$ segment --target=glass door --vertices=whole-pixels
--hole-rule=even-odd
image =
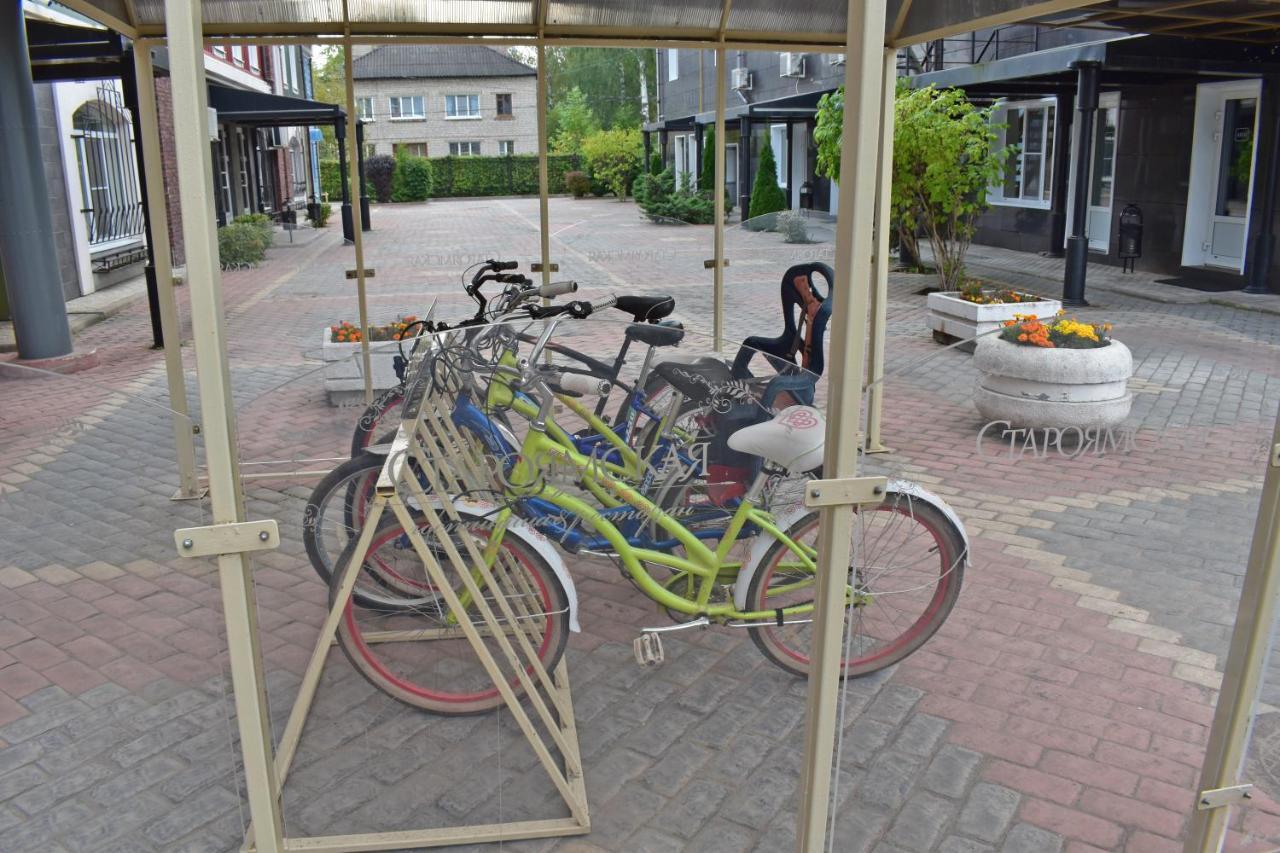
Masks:
[[[1109,251],[1112,222],[1113,198],[1119,104],[1119,93],[1108,93],[1100,98],[1099,107],[1096,119],[1091,174],[1087,232],[1090,250],[1105,253]]]
[[[1224,98],[1218,114],[1216,184],[1210,221],[1208,263],[1236,268],[1242,265],[1246,240],[1249,203],[1254,164],[1254,140],[1258,100],[1252,97],[1238,98]]]

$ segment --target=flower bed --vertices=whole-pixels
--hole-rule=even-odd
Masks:
[[[959,348],[970,352],[974,351],[974,339],[992,332],[1021,315],[1054,316],[1061,308],[1061,301],[1043,298],[1033,294],[1006,288],[984,286],[977,282],[972,282],[959,291],[937,292],[928,294],[928,324],[938,342],[952,343],[956,340],[964,341]]]
[[[394,361],[399,351],[399,341],[407,335],[413,335],[416,318],[411,315],[401,317],[389,324],[369,327],[366,335],[357,326],[345,321],[329,327],[323,333],[322,351],[324,384],[330,403],[336,405],[359,402],[363,398],[364,378],[361,342],[366,336],[370,342],[370,365],[374,392],[395,387],[400,381],[395,372]]]

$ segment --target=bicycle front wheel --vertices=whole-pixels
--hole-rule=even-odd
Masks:
[[[963,534],[939,508],[910,494],[893,491],[880,506],[855,511],[853,529],[853,558],[847,570],[847,602],[841,678],[857,677],[876,672],[907,657],[931,637],[949,616],[959,594],[967,555]],[[747,611],[774,611],[814,603],[815,575],[781,539],[770,546],[749,585]],[[782,626],[770,621],[748,629],[754,643],[770,661],[794,674],[808,676],[813,635],[811,615],[784,616]],[[817,553],[819,514],[806,514],[786,532],[788,537],[811,554]]]
[[[442,715],[480,714],[502,705],[504,700],[480,655],[459,625],[464,619],[475,627],[487,655],[497,662],[505,680],[517,696],[524,690],[495,633],[483,622],[473,601],[459,614],[450,609],[441,593],[432,603],[417,607],[369,608],[349,600],[339,624],[337,639],[355,668],[378,689],[407,704]],[[476,579],[503,635],[515,650],[530,679],[536,681],[527,658],[521,656],[517,633],[521,632],[541,665],[550,673],[563,655],[569,631],[568,598],[557,576],[542,556],[514,535],[504,535],[493,571],[495,587]],[[364,572],[371,559],[381,567],[394,563],[399,577],[419,577],[422,587],[435,584],[397,519],[392,518],[379,525],[360,572]],[[427,546],[450,579],[450,587],[468,602],[462,583],[446,557],[442,542],[422,517],[414,520]],[[476,518],[449,532],[458,551],[466,558],[462,536],[473,536],[482,550],[492,529],[485,519]],[[337,566],[344,567],[354,557],[355,541],[348,546]],[[497,599],[504,599],[514,618],[505,617]],[[338,583],[331,587],[331,604],[336,598]]]

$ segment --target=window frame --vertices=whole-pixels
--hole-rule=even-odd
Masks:
[[[445,94],[445,119],[450,121],[463,120],[478,120],[482,118],[479,94],[467,93]],[[474,114],[470,109],[464,114],[457,114],[458,99],[466,99],[466,103],[469,109],[474,104]],[[454,110],[454,114],[450,114],[451,104]]]
[[[515,140],[511,139],[498,140],[498,156],[515,156]]]
[[[668,67],[667,82],[676,82],[679,78],[679,50],[673,48],[667,50],[667,61]]]
[[[495,93],[495,116],[500,119],[513,117],[514,107],[513,93]],[[505,98],[506,112],[502,109],[504,101]]]
[[[449,146],[450,156],[462,157],[467,156],[482,156],[481,151],[481,144],[480,140],[455,140],[449,142]],[[469,147],[467,153],[462,153],[460,149],[464,145]],[[473,146],[475,150],[471,150]]]
[[[428,157],[429,146],[427,141],[398,141],[393,143],[392,148],[393,156],[398,156],[399,152],[412,146],[420,146],[421,154],[416,149],[406,152],[411,156],[421,157],[425,158]]]
[[[356,96],[355,100],[358,119],[368,122],[375,122],[374,105],[374,96]],[[367,115],[363,108],[367,103],[368,108]]]
[[[390,121],[418,121],[425,120],[425,100],[423,95],[388,95],[389,117]],[[416,113],[404,115],[403,103],[407,100],[418,109]]]
[[[1021,136],[1016,160],[1020,196],[1008,198],[1005,194],[1005,184],[1008,179],[1008,171],[1016,161],[1011,157],[1006,164],[1006,169],[999,182],[987,188],[987,200],[991,205],[1047,210],[1052,209],[1052,200],[1055,145],[1057,134],[1061,132],[1057,98],[1049,97],[1037,99],[998,102],[992,114],[992,123],[1008,125],[1008,113],[1014,110],[1023,112]],[[1034,198],[1026,198],[1025,163],[1028,152],[1025,142],[1026,115],[1036,111],[1044,111],[1044,116],[1041,122],[1041,146],[1031,152],[1031,156],[1039,158],[1040,181],[1038,195]],[[1008,147],[1007,126],[998,132],[999,137],[998,144],[1002,147]]]

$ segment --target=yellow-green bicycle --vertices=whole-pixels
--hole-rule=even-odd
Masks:
[[[767,421],[736,430],[726,440],[732,451],[762,459],[759,471],[736,502],[716,508],[719,521],[709,525],[698,507],[659,505],[637,480],[636,464],[669,465],[676,456],[625,459],[621,465],[579,452],[566,440],[552,413],[558,401],[599,431],[609,428],[565,391],[573,379],[541,363],[540,355],[557,326],[553,318],[526,357],[517,360],[513,344],[494,356],[484,393],[486,411],[510,410],[529,423],[516,451],[492,462],[493,483],[488,494],[437,495],[461,519],[452,534],[474,536],[505,589],[519,589],[515,612],[547,672],[555,667],[580,619],[579,597],[565,555],[598,554],[613,560],[641,593],[676,619],[676,625],[642,629],[650,635],[697,625],[745,628],[766,659],[797,675],[807,676],[817,556],[818,514],[811,510],[766,511],[769,486],[790,472],[807,472],[821,465],[825,424],[820,411],[808,406],[788,406]],[[910,483],[890,480],[881,505],[856,511],[847,590],[847,633],[841,675],[855,678],[890,666],[918,649],[945,621],[958,597],[970,549],[960,519],[941,499]],[[339,642],[357,669],[380,689],[409,704],[442,714],[480,713],[503,703],[499,691],[456,626],[460,617],[431,595],[431,588],[399,522],[390,517],[375,531],[365,562],[405,578],[420,577],[419,606],[378,608],[349,604],[339,627]],[[431,643],[377,642],[377,636],[431,630]],[[680,368],[696,374],[701,363],[693,359]],[[577,315],[591,314],[591,306],[578,302]],[[337,565],[349,563],[354,540]],[[675,430],[675,417],[667,417],[663,429]],[[673,400],[670,411],[687,411]]]

